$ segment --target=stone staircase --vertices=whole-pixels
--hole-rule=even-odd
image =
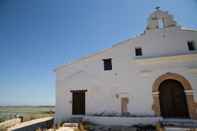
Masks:
[[[188,131],[188,129],[192,129],[192,131],[195,129],[197,129],[197,120],[185,119],[176,119],[172,118],[174,119],[162,119],[159,121],[158,121],[165,130],[166,131],[168,131],[169,129],[167,128],[170,128],[170,130],[171,131],[171,129],[177,129],[179,131],[183,131],[187,130]],[[139,125],[127,126],[108,126],[94,125],[92,129],[96,131],[118,131],[116,130],[123,131],[127,130],[134,131],[154,131],[157,129],[153,127],[155,126],[150,127],[148,126]],[[79,123],[83,121],[83,117],[73,117],[66,121],[63,126],[66,127],[79,127]]]
[[[141,125],[129,126],[113,125],[103,125],[92,123],[88,121],[85,122],[88,122],[89,130],[92,131],[156,131],[155,127],[153,126],[145,126]],[[82,117],[72,117],[66,121],[63,125],[63,127],[69,128],[73,128],[80,127],[79,123],[84,121],[85,119]]]

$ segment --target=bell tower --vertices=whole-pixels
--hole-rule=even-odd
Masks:
[[[173,27],[177,27],[177,24],[172,15],[171,15],[167,13],[169,12],[160,10],[160,7],[156,7],[155,9],[157,10],[155,11],[149,16],[148,20],[148,24],[146,28],[146,31],[153,30],[161,29],[166,28]]]

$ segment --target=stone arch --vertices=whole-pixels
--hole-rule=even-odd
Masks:
[[[192,87],[188,80],[182,76],[178,74],[174,73],[167,73],[165,74],[164,74],[158,77],[153,84],[152,91],[153,99],[153,103],[152,108],[156,115],[159,116],[161,115],[160,108],[159,91],[160,84],[164,81],[170,79],[175,80],[181,83],[184,89],[185,95],[186,95],[186,99],[188,107],[189,114],[191,118],[196,119],[197,119],[197,114],[196,110],[197,108],[197,104],[194,100]]]
[[[184,89],[188,91],[188,90],[192,91],[192,88],[188,80],[186,79],[182,76],[178,74],[174,73],[167,73],[165,74],[164,74],[158,77],[155,81],[153,85],[153,90],[151,91],[155,92],[159,92],[159,86],[164,80],[171,79],[179,81],[182,85],[183,85]]]

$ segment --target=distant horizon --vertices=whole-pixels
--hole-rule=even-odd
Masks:
[[[0,105],[0,107],[55,107],[55,105]]]

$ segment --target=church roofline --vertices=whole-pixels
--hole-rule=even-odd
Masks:
[[[80,62],[88,59],[91,58],[95,57],[107,51],[109,51],[114,48],[120,45],[122,45],[128,42],[129,41],[130,41],[140,36],[137,36],[137,37],[126,39],[128,40],[124,40],[120,42],[119,42],[116,44],[112,45],[112,47],[106,48],[102,50],[92,54],[82,57],[73,61],[69,63],[63,64],[54,69],[55,72],[60,69],[63,68],[70,66],[71,66]]]
[[[145,31],[144,32],[140,34],[135,37],[124,40],[117,43],[113,45],[109,48],[105,48],[104,50],[100,51],[97,52],[75,60],[69,63],[63,64],[59,66],[54,69],[55,72],[60,69],[71,66],[78,63],[94,57],[98,56],[107,51],[109,51],[114,48],[120,45],[122,45],[139,38],[140,37],[141,37],[147,33],[150,32],[155,31],[157,29],[161,29],[156,27],[157,25],[158,24],[154,25],[156,24],[152,21],[152,17],[155,16],[163,18],[163,17],[167,18],[169,23],[168,24],[165,28],[160,28],[163,30],[174,27],[184,31],[192,31],[197,32],[197,29],[188,28],[186,27],[182,27],[177,25],[176,21],[173,20],[173,16],[169,14],[168,13],[167,11],[163,11],[158,8],[155,9],[157,10],[152,13],[151,14],[149,18],[150,22],[149,20],[148,26],[147,26]],[[172,25],[174,26],[169,26]],[[152,26],[151,28],[149,27]],[[155,28],[152,28],[153,27]],[[151,29],[148,29],[149,28]]]
[[[145,33],[143,33],[138,36],[124,40],[113,45],[111,46],[113,47],[105,48],[105,49],[89,55],[82,57],[73,61],[69,63],[63,64],[54,69],[55,72],[60,69],[70,66],[71,66],[80,62],[88,59],[91,58],[95,57],[107,51],[109,51],[114,48],[121,45],[128,43],[129,41],[133,41],[133,40],[137,39],[147,33],[146,31]],[[179,28],[183,31],[188,31],[197,32],[197,29],[190,28],[184,27]]]

